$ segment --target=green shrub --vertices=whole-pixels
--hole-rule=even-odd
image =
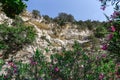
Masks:
[[[32,17],[36,19],[41,16],[40,13],[41,12],[37,10],[33,10],[32,13]]]
[[[14,26],[10,26],[3,24],[1,24],[0,27],[0,50],[3,50],[3,56],[4,58],[9,56],[7,55],[10,54],[15,53],[19,50],[22,49],[24,45],[27,45],[31,43],[35,40],[36,33],[34,32],[36,32],[34,28],[35,27],[30,26],[20,25],[16,27]]]
[[[46,59],[46,57],[40,52],[42,51],[37,50],[34,56],[30,58],[30,63],[22,64],[24,63],[18,62],[8,62],[8,65],[11,67],[5,70],[9,72],[5,75],[0,76],[0,79],[5,80],[11,80],[13,77],[14,75],[15,80],[26,80],[24,79],[33,80],[55,80],[59,79],[66,80],[116,80],[120,78],[115,77],[119,75],[119,73],[115,74],[119,70],[119,65],[116,66],[115,62],[114,61],[109,55],[101,53],[94,55],[92,54],[91,56],[84,52],[82,48],[81,48],[79,43],[77,42],[74,43],[73,48],[75,49],[66,51],[67,50],[62,51],[62,54],[55,54],[51,55],[51,62],[47,62]],[[117,66],[118,68],[116,68]]]
[[[15,18],[15,16],[20,14],[22,11],[23,13],[23,11],[26,7],[26,5],[23,1],[23,0],[0,0],[0,3],[2,3],[2,6],[1,5],[0,7],[2,7],[2,10],[7,16],[11,18]],[[29,0],[24,0],[26,1],[27,1]]]
[[[99,26],[101,27],[97,27],[94,33],[95,37],[100,38],[106,37],[105,36],[107,32],[107,29],[105,27]]]

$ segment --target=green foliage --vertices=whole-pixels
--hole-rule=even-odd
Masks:
[[[70,22],[74,22],[75,21],[74,17],[70,14],[65,13],[61,12],[62,13],[59,13],[57,17],[54,18],[54,22],[56,22],[61,26],[65,25],[65,23]]]
[[[98,27],[97,27],[94,33],[95,37],[100,38],[106,37],[105,36],[107,33],[107,29],[104,27],[100,26]]]
[[[47,62],[46,59],[46,57],[42,54],[40,50],[37,49],[34,56],[30,58],[30,63],[24,63],[24,64],[20,62],[9,62],[8,65],[12,67],[5,70],[9,71],[8,72],[7,74],[0,77],[1,79],[6,80],[11,80],[13,77],[13,75],[15,79],[22,80],[26,79],[33,80],[54,80],[58,79],[67,80],[111,80],[117,80],[116,74],[114,74],[116,70],[116,65],[113,59],[108,55],[99,53],[99,55],[93,55],[91,56],[84,52],[82,48],[81,48],[79,43],[78,42],[74,42],[76,43],[73,45],[74,50],[70,50],[66,51],[65,49],[62,53],[63,54],[55,54],[51,55],[51,62]]]
[[[119,0],[100,0],[102,4],[102,6],[101,4],[103,11],[105,9],[109,2],[111,2],[111,4],[114,8],[114,12],[113,13],[109,18],[110,26],[108,27],[111,27],[110,33],[113,35],[108,37],[110,37],[110,39],[106,44],[108,45],[106,46],[108,51],[110,52],[111,56],[114,56],[117,60],[118,63],[120,61],[119,57],[120,59],[120,49],[119,51],[120,47],[120,26],[119,28],[120,24],[120,7],[118,6],[120,6],[119,2],[120,2]]]
[[[108,23],[109,22],[104,22],[94,21],[88,20],[84,21],[78,20],[80,21],[75,21],[74,24],[78,25],[77,29],[79,30],[83,30],[87,29],[92,30],[94,31],[98,26],[102,26],[107,27]]]
[[[76,42],[75,43],[73,47],[75,49],[72,51],[65,51],[61,54],[63,55],[55,54],[51,56],[53,68],[52,66],[52,72],[54,76],[57,76],[56,80],[59,77],[66,80],[95,80],[100,79],[99,77],[100,73],[103,73],[105,77],[103,78],[108,80],[112,78],[112,80],[115,76],[116,75],[112,76],[108,74],[111,73],[113,74],[115,71],[115,64],[113,60],[105,56],[104,55],[104,54],[99,55],[99,57],[94,55],[95,56],[91,55],[93,56],[86,55],[88,54],[84,52],[80,46],[80,44]],[[55,69],[57,68],[58,70]]]
[[[50,67],[48,62],[46,62],[46,57],[42,54],[40,50],[37,49],[34,56],[30,58],[29,63],[23,63],[19,61],[20,62],[13,61],[15,62],[11,61],[13,62],[8,62],[8,66],[10,66],[10,68],[8,68],[5,70],[9,72],[5,75],[2,75],[5,77],[1,78],[2,77],[1,75],[0,79],[7,80],[11,80],[13,77],[14,75],[15,80],[27,80],[25,79],[30,80],[51,80],[50,73]]]
[[[113,37],[109,42],[108,50],[111,54],[113,56],[117,57],[117,58],[119,62],[120,54],[120,49],[119,51],[120,47],[120,31],[119,33],[120,28],[119,25],[120,27],[120,22],[119,21],[115,21],[114,23],[113,21],[113,24],[116,30],[117,31],[113,32]]]
[[[0,0],[0,4],[1,2],[2,4],[1,8],[2,6],[2,11],[5,12],[6,15],[11,18],[15,18],[15,16],[21,13],[26,7],[26,4],[22,1],[24,0]],[[26,1],[27,1],[28,0],[26,0]]]
[[[12,23],[13,26],[19,26],[24,23],[24,22],[21,17],[18,16],[17,15]]]
[[[48,15],[43,15],[43,17],[49,24],[52,20],[53,19],[48,16]]]
[[[1,24],[0,27],[0,35],[1,33],[0,38],[0,50],[3,50],[3,53],[4,57],[7,57],[9,53],[10,54],[15,53],[21,49],[24,47],[22,46],[32,43],[35,39],[36,33],[34,32],[36,32],[34,28],[31,26],[20,25],[16,27],[14,26],[8,26],[4,24]]]
[[[32,11],[33,17],[33,18],[38,19],[36,18],[40,17],[40,12],[38,10],[34,10]]]

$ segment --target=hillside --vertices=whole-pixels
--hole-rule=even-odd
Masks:
[[[72,50],[72,46],[74,43],[74,41],[76,41],[80,43],[81,44],[85,44],[83,48],[85,47],[85,48],[90,50],[92,47],[92,43],[95,41],[91,41],[89,38],[89,37],[93,37],[94,33],[95,32],[93,32],[95,28],[94,28],[91,30],[86,27],[85,27],[82,25],[75,24],[68,22],[70,23],[65,23],[65,25],[61,26],[54,22],[46,23],[47,21],[42,17],[36,18],[36,19],[32,17],[33,15],[33,14],[27,11],[26,11],[24,12],[20,15],[20,16],[24,22],[25,25],[31,25],[35,27],[33,28],[35,28],[37,32],[37,36],[36,40],[35,40],[33,45],[30,45],[24,46],[24,48],[16,53],[16,55],[10,55],[9,59],[11,58],[19,60],[21,59],[26,61],[26,58],[28,58],[33,55],[35,51],[37,48],[41,49],[43,53],[47,56],[49,61],[50,61],[49,56],[54,53],[61,53],[61,50],[64,49],[68,50]],[[3,24],[1,23],[6,23],[10,25],[13,21],[13,20],[6,17],[5,14],[1,13],[0,16],[0,23]],[[101,44],[99,42],[99,39],[95,38],[97,42],[97,44]],[[48,49],[49,51],[48,53],[43,50]],[[92,23],[96,22],[94,21],[92,22],[90,23]],[[97,26],[99,26],[98,24]],[[81,25],[81,29],[80,27]],[[99,45],[98,47],[100,47]],[[2,52],[1,53],[2,55]]]

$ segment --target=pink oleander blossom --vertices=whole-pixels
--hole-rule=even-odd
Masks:
[[[58,69],[60,68],[56,67],[54,68],[55,72],[58,72],[60,70]]]
[[[119,12],[115,11],[114,11],[113,15],[111,15],[112,20],[113,19],[117,18],[120,14]]]
[[[104,74],[102,73],[100,74],[99,75],[99,80],[103,80],[104,76]]]
[[[107,46],[108,48],[107,44],[104,44],[101,49],[103,50],[107,50]]]
[[[38,63],[38,62],[33,60],[33,58],[30,58],[30,64],[33,65],[37,65]]]
[[[108,36],[108,40],[111,40],[113,38],[113,34],[109,34]]]
[[[111,26],[111,31],[114,32],[116,31],[114,26]]]
[[[106,58],[107,55],[106,54],[102,54],[101,56],[102,58]]]
[[[104,11],[106,7],[107,6],[101,6],[101,9]]]

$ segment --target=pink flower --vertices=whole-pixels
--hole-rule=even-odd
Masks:
[[[58,72],[59,70],[59,68],[57,67],[53,69],[56,71],[54,72]]]
[[[8,78],[8,75],[5,75],[4,77],[5,79]]]
[[[104,50],[106,50],[108,46],[106,45],[108,44],[104,44],[101,49]]]
[[[118,71],[115,72],[115,73],[118,79],[119,77],[120,79],[120,72]]]
[[[120,14],[119,12],[115,11],[114,12],[112,16],[111,14],[111,17],[112,19],[117,18]]]
[[[102,54],[101,56],[102,58],[106,58],[107,55],[106,54]]]
[[[115,32],[115,28],[116,27],[112,26],[111,27],[112,32]]]
[[[11,61],[9,61],[8,64],[9,66],[14,67],[16,65]]]
[[[103,6],[100,8],[104,11],[106,7],[104,6]]]
[[[113,38],[113,34],[109,34],[108,39],[109,40],[111,40]]]
[[[99,80],[103,80],[104,76],[105,75],[101,73],[100,75],[99,73]]]
[[[30,58],[30,64],[33,65],[37,65],[38,63],[38,62],[33,60],[33,58]]]

